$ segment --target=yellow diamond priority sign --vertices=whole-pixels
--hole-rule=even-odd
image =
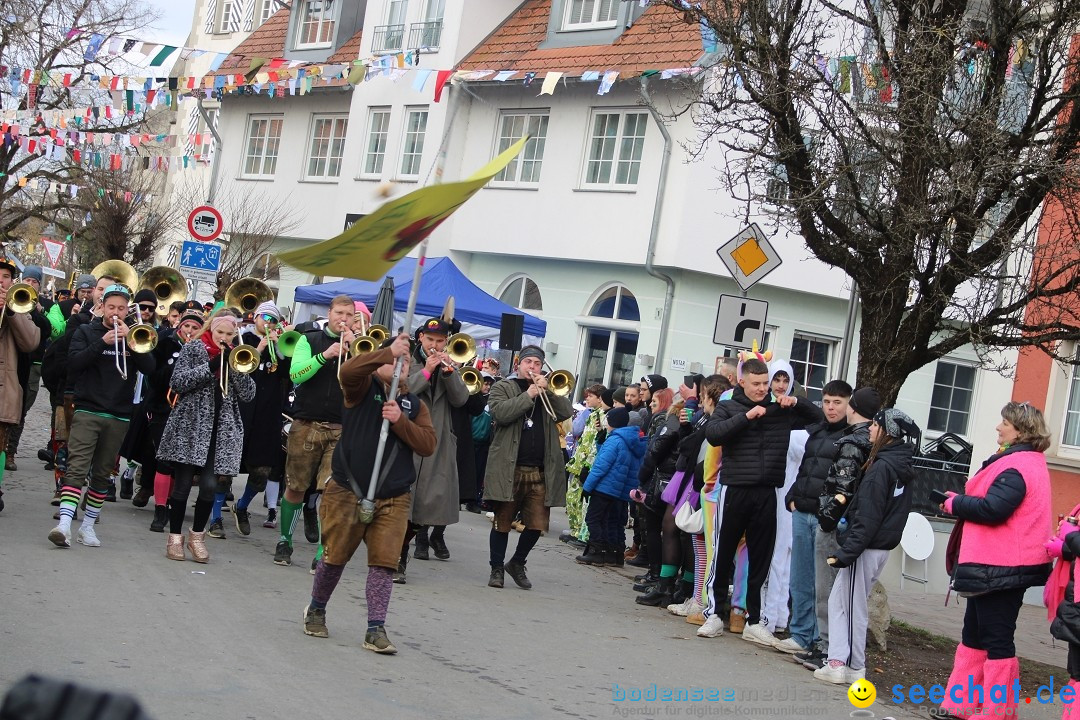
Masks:
[[[751,224],[717,250],[717,254],[742,290],[746,291],[781,264],[782,260],[756,222]]]

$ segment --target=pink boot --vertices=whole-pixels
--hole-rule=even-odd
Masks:
[[[983,714],[998,718],[1017,718],[1019,695],[1019,662],[1017,657],[1003,659],[987,660],[984,665],[983,672],[983,683],[985,695],[983,706]]]
[[[978,714],[982,704],[976,690],[972,692],[971,702],[969,702],[969,686],[981,685],[983,681],[984,666],[987,656],[987,651],[974,649],[960,643],[957,647],[952,670],[946,684],[946,696],[940,710],[957,717],[970,717]],[[960,699],[959,703],[955,701],[952,695]]]
[[[1073,690],[1073,701],[1069,703],[1063,703],[1064,710],[1063,711],[1062,720],[1080,720],[1080,681],[1074,680],[1070,680],[1069,685]]]

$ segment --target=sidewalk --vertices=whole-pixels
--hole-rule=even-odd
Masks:
[[[894,620],[900,620],[912,626],[959,641],[966,607],[966,600],[955,595],[950,596],[949,606],[945,608],[943,596],[935,594],[924,595],[915,591],[899,593],[890,590],[888,599]],[[1065,668],[1067,653],[1067,644],[1050,637],[1046,607],[1026,604],[1021,609],[1014,638],[1018,656],[1057,667]]]

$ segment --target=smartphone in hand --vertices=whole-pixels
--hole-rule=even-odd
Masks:
[[[943,492],[939,490],[931,490],[929,493],[929,498],[932,503],[936,505],[939,505],[945,502],[949,497]]]

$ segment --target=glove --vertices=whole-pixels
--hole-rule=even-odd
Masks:
[[[1064,542],[1062,538],[1058,537],[1055,537],[1050,539],[1043,545],[1049,557],[1054,558],[1059,558],[1063,557],[1063,546]]]
[[[587,500],[591,498],[591,492],[583,490],[582,493],[582,497]]]
[[[841,560],[835,556],[831,556],[827,559],[827,563],[832,567],[836,569],[844,568],[848,566],[848,563]]]
[[[639,503],[645,503],[646,495],[641,489],[635,489],[630,491],[630,497],[632,501]]]
[[[957,493],[950,491],[946,491],[947,499],[942,505],[945,511],[949,514],[954,514],[952,508],[953,500],[957,495]]]
[[[1079,530],[1080,530],[1080,526],[1066,521],[1061,521],[1056,538],[1064,539],[1068,535]]]

